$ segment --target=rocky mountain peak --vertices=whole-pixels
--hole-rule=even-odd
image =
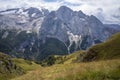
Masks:
[[[60,11],[64,12],[62,11],[66,12],[66,10],[69,11],[73,11],[73,10],[66,6],[62,6],[56,11]]]
[[[56,12],[57,17],[61,19],[61,20],[65,19],[63,20],[67,22],[72,16],[73,10],[65,6],[61,6]]]

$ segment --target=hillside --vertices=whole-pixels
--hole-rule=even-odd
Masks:
[[[0,52],[0,80],[6,80],[13,77],[22,75],[24,73],[23,69],[15,64],[10,56],[7,55]]]
[[[28,61],[23,59],[13,58],[12,58],[9,56],[5,54],[0,52],[0,80],[9,80],[11,78],[17,77],[22,75],[26,73],[28,71],[35,70],[37,67],[37,69],[40,68],[40,65],[37,64],[32,61]]]
[[[83,61],[88,61],[97,60],[112,59],[120,59],[120,32],[114,35],[109,39],[105,42],[94,46],[90,48],[87,50],[85,55]]]
[[[13,58],[14,63],[19,66],[26,72],[40,68],[42,67],[40,65],[35,63],[35,62],[22,59],[17,58]]]
[[[44,67],[31,71],[24,75],[23,76],[12,79],[13,80],[119,80],[120,78],[120,59],[117,59],[113,60],[100,61],[96,62],[84,63],[80,63],[64,64],[56,64],[52,66],[48,67]]]
[[[80,57],[78,56],[83,54],[86,52],[84,51],[77,51],[72,54],[66,55],[64,55],[60,56],[62,55],[51,55],[47,57],[39,63],[42,65],[43,66],[50,66],[56,64],[68,64],[78,62]]]

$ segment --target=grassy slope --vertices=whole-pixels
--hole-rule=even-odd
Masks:
[[[92,47],[88,50],[86,55],[85,56],[83,61],[88,61],[97,60],[112,59],[117,59],[118,58],[119,60],[120,56],[120,33],[118,33],[114,35],[109,39],[105,42],[94,46]]]
[[[82,53],[84,53],[84,51],[76,51],[78,52],[74,52],[74,54],[65,55],[63,56],[57,55],[53,55],[48,57],[41,62],[41,65],[44,66],[50,66],[56,64],[65,64],[72,63],[76,62],[76,61],[78,57],[76,56],[78,56]]]
[[[12,78],[22,75],[28,71],[34,70],[40,68],[41,66],[37,64],[32,61],[28,61],[23,59],[18,59],[14,58],[14,59],[7,55],[3,53],[0,53],[0,80],[10,80],[8,79]]]
[[[14,63],[19,66],[25,71],[29,71],[34,70],[40,68],[41,68],[41,66],[32,61],[28,61],[23,59],[13,58]]]
[[[0,80],[9,80],[7,79],[12,78],[16,76],[22,75],[24,73],[23,69],[15,64],[10,56],[7,55],[0,52]]]
[[[115,60],[100,61],[96,62],[84,63],[80,63],[64,64],[57,64],[50,67],[45,67],[35,70],[32,71],[20,77],[19,77],[11,80],[119,80],[120,78],[120,59],[117,59]]]

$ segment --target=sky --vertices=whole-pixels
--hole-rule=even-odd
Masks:
[[[12,8],[27,7],[25,8],[30,7],[35,7],[39,8],[42,7],[50,10],[50,11],[58,9],[59,7],[65,5],[63,6],[67,6],[69,7],[75,11],[77,11],[82,10],[85,14],[90,15],[94,15],[98,18],[104,23],[116,24],[120,24],[120,0],[0,0],[0,10],[9,9],[7,8]]]

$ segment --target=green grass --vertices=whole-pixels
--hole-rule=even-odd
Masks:
[[[7,55],[0,52],[0,80],[7,80],[16,76],[20,76],[20,75],[24,74],[24,70],[19,66],[16,65],[13,61],[11,57]]]
[[[118,33],[114,35],[109,39],[105,42],[100,44],[98,44],[88,49],[85,56],[83,61],[87,61],[98,60],[113,59],[117,59],[118,58],[119,60],[120,56],[120,33]]]
[[[40,64],[43,66],[50,66],[56,64],[65,64],[78,62],[78,58],[80,58],[78,56],[83,54],[85,52],[83,51],[79,51],[75,52],[73,54],[65,55],[61,56],[63,55],[53,55],[49,56],[42,61],[41,62]]]
[[[27,73],[27,71],[35,70],[36,69],[40,68],[41,66],[32,61],[28,61],[23,59],[13,58],[12,58],[9,56],[3,53],[0,53],[0,80],[9,80],[11,78],[17,77],[22,75],[26,73]]]
[[[41,67],[40,65],[35,63],[35,62],[22,59],[17,58],[13,58],[14,63],[19,66],[25,71],[29,71],[34,70]]]

